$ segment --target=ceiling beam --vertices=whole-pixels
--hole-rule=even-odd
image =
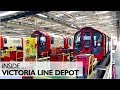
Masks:
[[[18,19],[19,18],[28,16],[32,15],[43,12],[41,11],[26,11],[19,13],[16,15],[12,15],[4,17],[1,17],[1,22],[5,22],[13,19]]]
[[[44,20],[50,21],[61,24],[62,25],[66,26],[70,28],[79,29],[79,27],[75,27],[77,28],[71,26],[71,25],[65,23],[61,20],[57,19],[54,19],[54,17],[51,17],[48,13],[44,13],[44,16],[45,14],[48,18],[47,19],[39,16],[38,15],[34,15],[35,17],[40,18]]]

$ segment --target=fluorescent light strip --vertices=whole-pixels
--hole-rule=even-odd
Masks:
[[[1,13],[0,16],[1,17],[14,14],[18,12],[21,12],[19,11],[8,11],[4,13]]]
[[[67,14],[70,14],[75,13],[80,11],[66,11]]]
[[[99,17],[99,19],[107,19],[112,17],[110,16],[104,16],[106,17],[102,16],[104,17]]]
[[[37,14],[37,15],[42,17],[46,18],[48,17],[42,14]]]
[[[76,28],[76,26],[72,24],[71,26],[75,28]]]
[[[76,17],[77,20],[88,17],[86,16],[82,16],[80,17]]]
[[[57,14],[59,15],[54,15],[57,17],[64,16],[64,14]]]
[[[99,11],[95,13],[95,15],[104,14],[108,13],[109,12],[111,11]]]

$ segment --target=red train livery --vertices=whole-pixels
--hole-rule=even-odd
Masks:
[[[98,62],[99,61],[103,60],[103,57],[110,52],[110,37],[109,37],[103,33],[91,27],[87,27],[83,28],[79,31],[75,33],[74,40],[73,54],[75,55],[84,54],[84,53],[87,54],[94,54],[94,57],[97,58]]]
[[[62,35],[55,34],[51,34],[46,32],[40,31],[36,31],[34,32],[33,32],[31,36],[33,37],[37,37],[37,41],[38,49],[37,47],[38,51],[38,56],[42,56],[40,55],[45,56],[46,56],[46,52],[48,52],[49,55],[51,53],[51,49],[54,48],[68,49],[72,46],[71,42],[69,43],[68,44],[68,40],[66,36]]]

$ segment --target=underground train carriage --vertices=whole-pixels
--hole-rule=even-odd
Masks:
[[[55,59],[58,60],[64,60],[61,58],[65,58],[63,59],[67,60],[69,55],[69,58],[71,54],[69,53],[72,51],[73,45],[73,38],[71,37],[68,38],[62,35],[49,34],[45,32],[41,32],[43,33],[39,35],[43,35],[40,37],[41,36],[30,35],[32,36],[31,39],[37,37],[37,42],[36,46],[37,48],[37,52],[36,57],[38,53],[38,56],[45,57],[51,56],[51,60]],[[14,36],[15,37],[5,36],[1,36],[0,39],[1,43],[0,46],[2,47],[0,47],[2,51],[2,61],[8,61],[15,60],[16,62],[16,53],[20,54],[21,57],[23,57],[23,53],[25,46],[23,46],[23,45],[28,42],[26,40],[26,42],[22,42],[24,41],[24,37],[20,37]],[[25,53],[30,52],[29,48],[28,50],[27,48]],[[28,41],[29,44],[29,39]],[[28,57],[27,60],[29,59]],[[24,58],[20,58],[22,59]],[[46,59],[48,59],[47,57]],[[19,51],[21,52],[18,52]]]
[[[73,54],[77,57],[77,60],[82,61],[83,61],[83,64],[84,62],[83,67],[84,67],[83,70],[86,77],[88,73],[85,72],[85,68],[89,69],[88,68],[88,67],[89,66],[85,65],[85,61],[87,62],[88,60],[87,59],[85,60],[86,57],[80,56],[79,58],[79,55],[86,54],[92,54],[94,55],[94,59],[98,60],[97,61],[97,64],[93,67],[95,68],[94,71],[96,71],[97,75],[97,78],[103,78],[104,75],[106,71],[106,67],[107,68],[109,64],[110,65],[109,61],[110,63],[110,59],[111,43],[111,38],[106,35],[103,33],[90,27],[87,27],[80,29],[80,31],[76,32],[74,38]],[[82,59],[83,57],[85,59],[83,60]],[[79,59],[80,57],[81,59]],[[90,70],[92,70],[91,68]]]
[[[41,31],[38,31],[38,30],[34,32],[33,33],[31,36],[32,37],[37,38],[37,47],[38,57],[47,57],[45,56],[49,57],[48,56],[50,57],[50,61],[60,61],[64,60],[62,61],[67,61],[70,56],[73,49],[73,37],[62,35],[57,34],[53,34]]]
[[[36,57],[35,59],[36,52],[35,54],[36,47],[35,38],[27,37],[10,36],[1,36],[1,44],[0,42],[1,50],[1,61],[23,61],[23,59],[26,61],[35,61]]]

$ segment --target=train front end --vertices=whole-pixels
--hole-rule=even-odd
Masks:
[[[37,38],[37,48],[38,56],[42,56],[43,57],[48,56],[48,55],[50,51],[50,37],[47,33],[40,31],[35,31],[31,36],[35,38]]]
[[[81,54],[94,54],[94,57],[97,58],[98,61],[101,61],[105,53],[105,44],[104,35],[100,32],[99,31],[94,29],[90,27],[84,27],[86,28],[82,28],[80,31],[76,32],[75,36],[74,37],[74,41],[73,52],[74,56]]]

